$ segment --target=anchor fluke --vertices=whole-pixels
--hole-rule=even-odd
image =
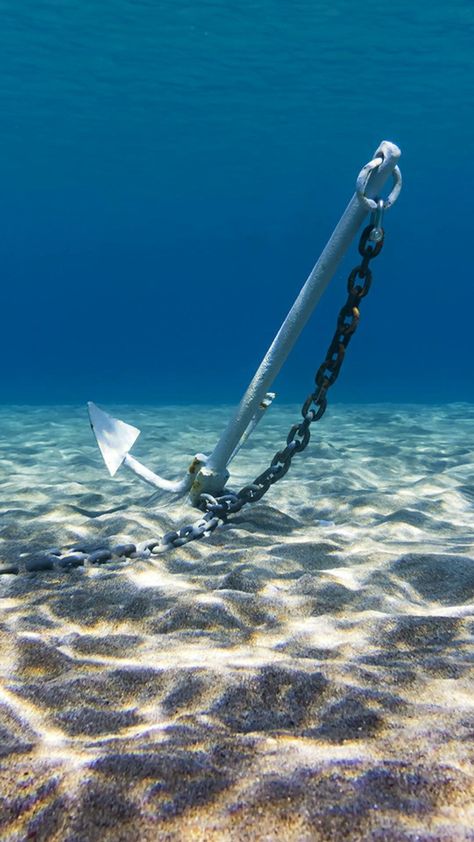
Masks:
[[[88,402],[88,410],[91,426],[103,458],[111,476],[114,476],[120,466],[123,462],[131,448],[140,434],[140,429],[112,417],[99,408],[92,402]]]

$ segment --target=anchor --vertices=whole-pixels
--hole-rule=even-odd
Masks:
[[[355,191],[326,245],[282,324],[236,409],[210,455],[197,453],[181,479],[168,480],[149,469],[129,453],[141,432],[138,428],[112,417],[90,401],[88,407],[90,422],[103,458],[112,477],[122,465],[160,491],[178,495],[188,494],[193,505],[206,511],[205,519],[172,535],[174,547],[214,529],[224,510],[239,510],[229,505],[229,498],[237,496],[225,493],[230,474],[228,467],[240,449],[250,437],[275,397],[271,387],[357,232],[369,213],[372,223],[364,230],[365,243],[370,242],[364,258],[366,271],[370,259],[379,252],[383,240],[382,215],[396,200],[401,190],[401,176],[398,164],[400,149],[390,141],[383,141],[358,176]],[[287,442],[290,458],[294,451],[303,449],[309,440],[308,425],[314,420],[319,420],[325,409],[325,398],[319,390],[320,401],[310,396],[319,406],[318,412],[308,409],[308,399],[304,405],[305,431],[297,424],[290,432]],[[332,350],[322,367],[332,371],[343,361],[331,359],[336,352]],[[391,176],[393,180],[393,189],[386,200],[380,199],[381,189]],[[257,494],[249,493],[241,505],[259,498]],[[275,479],[274,475],[267,483],[268,470],[257,479],[265,477],[266,489]],[[336,374],[326,379],[330,386],[337,376],[338,368]],[[287,459],[280,476],[288,469],[290,459]],[[279,465],[271,461],[275,476]],[[294,441],[296,434],[303,436],[304,441]],[[224,502],[217,506],[216,495],[225,495],[218,499]],[[347,327],[343,322],[339,334]]]

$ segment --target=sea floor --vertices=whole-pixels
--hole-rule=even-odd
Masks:
[[[0,574],[0,837],[3,842],[177,840],[378,840],[382,842],[474,840],[474,404],[415,406],[382,404],[333,406],[313,431],[308,449],[294,458],[292,469],[258,504],[248,507],[208,538],[150,558],[31,572],[27,562],[52,547],[106,547],[153,538],[197,516],[184,500],[161,509],[149,503],[150,490],[125,470],[110,480],[92,436],[84,408],[6,407],[0,409],[0,569],[19,570]],[[210,451],[229,415],[227,407],[106,407],[112,413],[143,430],[133,454],[167,477],[178,477],[197,451]],[[273,407],[237,458],[230,485],[238,489],[266,467],[298,415],[298,407]]]

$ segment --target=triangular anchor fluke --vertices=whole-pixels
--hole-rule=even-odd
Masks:
[[[91,425],[103,458],[111,476],[115,474],[140,434],[139,429],[112,417],[100,409],[93,402],[88,402],[88,411]]]

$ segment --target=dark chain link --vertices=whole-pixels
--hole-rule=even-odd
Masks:
[[[193,540],[199,539],[215,530],[220,521],[225,522],[230,514],[238,513],[244,505],[260,500],[270,487],[287,473],[295,454],[303,451],[310,441],[310,424],[321,419],[327,409],[327,393],[338,377],[345,355],[346,349],[359,324],[360,314],[360,302],[369,292],[372,280],[372,274],[369,264],[381,251],[384,240],[384,231],[370,223],[362,232],[358,247],[362,260],[349,274],[347,285],[348,297],[338,316],[336,329],[324,361],[317,370],[315,377],[316,388],[306,399],[301,409],[303,420],[293,425],[288,434],[285,447],[274,455],[269,467],[256,477],[254,481],[236,493],[228,493],[215,498],[207,493],[200,496],[200,507],[205,514],[196,522],[165,534],[161,541],[161,547],[178,547]],[[373,230],[377,230],[378,240],[371,240]]]

